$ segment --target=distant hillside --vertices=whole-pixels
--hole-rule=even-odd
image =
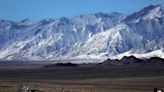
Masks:
[[[164,64],[164,59],[157,57],[152,57],[149,59],[139,59],[133,56],[129,56],[129,57],[126,56],[121,59],[119,60],[117,59],[115,59],[111,60],[113,59],[108,59],[102,63],[100,64],[102,65],[106,65],[104,66],[111,65],[119,65],[134,64]]]

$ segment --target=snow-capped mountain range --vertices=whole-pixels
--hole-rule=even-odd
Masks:
[[[0,59],[3,60],[48,60],[68,58],[119,58],[123,56],[134,55],[138,57],[144,57],[148,58],[149,57],[156,56],[164,58],[164,5],[151,5],[129,15],[124,15],[116,12],[112,13],[98,13],[82,15],[70,18],[63,17],[59,19],[45,19],[38,21],[34,21],[27,19],[15,22],[11,21],[4,20],[0,20]]]

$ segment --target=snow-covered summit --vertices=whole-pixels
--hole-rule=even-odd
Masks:
[[[128,16],[124,19],[124,21],[129,22],[129,21],[136,22],[140,20],[141,19],[146,19],[144,20],[151,19],[162,17],[164,16],[164,5],[160,4],[157,5],[151,5],[140,10],[139,11],[132,14]]]
[[[120,55],[122,56],[127,54],[130,55],[140,55],[148,57],[158,54],[157,56],[163,57],[162,54],[159,55],[158,52],[163,53],[164,45],[164,11],[163,5],[151,5],[143,9],[128,16],[125,16],[122,14],[114,12],[115,13],[95,13],[77,16],[72,18],[68,18],[64,17],[57,19],[45,19],[38,21],[34,21],[27,19],[21,21],[15,22],[3,20],[0,20],[0,59],[5,59],[26,60],[49,60],[65,58],[102,58],[115,57]],[[155,51],[154,55],[150,52]],[[152,54],[146,54],[150,53]]]

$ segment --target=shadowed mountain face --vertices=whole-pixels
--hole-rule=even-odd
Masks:
[[[151,5],[143,9],[130,15],[125,16],[125,15],[118,13],[99,13],[82,15],[71,18],[62,17],[62,18],[54,20],[55,19],[45,19],[38,21],[34,21],[27,19],[21,21],[15,22],[3,20],[0,20],[0,59],[7,60],[50,60],[64,58],[99,58],[110,57],[122,54],[128,52],[133,55],[134,54],[146,54],[146,57],[150,57],[155,56],[164,57],[164,14],[164,10],[163,5]],[[125,57],[122,61],[125,63],[130,63],[130,61],[139,62],[136,58],[132,57],[127,61]],[[149,53],[153,51],[157,52],[149,55]]]
[[[149,59],[139,59],[133,56],[129,56],[129,57],[126,56],[121,59],[120,60],[116,59],[113,60],[109,59],[103,62],[102,65],[107,65],[105,66],[110,65],[119,65],[134,64],[164,64],[164,59],[159,58],[157,57],[153,57]]]
[[[144,61],[133,56],[126,57],[126,56],[122,58],[121,61],[122,63],[127,64],[140,63]]]

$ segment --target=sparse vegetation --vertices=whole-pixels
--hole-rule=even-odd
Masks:
[[[31,90],[30,88],[31,91],[22,91],[20,87],[21,86],[11,86],[5,87],[1,86],[0,88],[0,92],[153,92],[153,89],[149,89],[147,88],[148,89],[138,88],[114,88],[102,87],[86,86],[82,85],[84,86],[77,85],[79,86],[75,85],[59,85],[61,86],[57,85],[50,85],[40,84],[36,86],[36,83],[35,85],[31,84],[30,86]]]
[[[27,84],[31,91],[34,92],[153,92],[154,88],[157,88],[164,89],[164,64],[158,62],[164,62],[159,59],[153,58],[151,62],[149,64],[148,62],[139,64],[130,64],[114,65],[110,64],[107,62],[99,64],[91,64],[87,65],[83,64],[79,65],[75,65],[77,67],[72,67],[73,65],[69,63],[67,64],[56,64],[51,66],[51,65],[47,67],[31,68],[0,68],[0,92],[21,92],[21,84]],[[158,60],[157,64],[155,64],[154,60]],[[137,60],[132,57],[131,60]]]

